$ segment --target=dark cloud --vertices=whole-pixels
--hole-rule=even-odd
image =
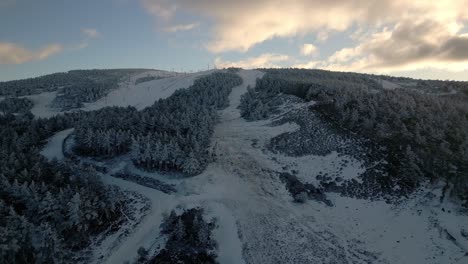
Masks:
[[[449,39],[442,45],[440,50],[441,52],[441,57],[445,58],[446,59],[455,61],[468,60],[468,35],[466,36],[456,36]]]

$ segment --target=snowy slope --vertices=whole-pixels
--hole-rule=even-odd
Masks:
[[[140,193],[150,199],[152,205],[146,217],[117,247],[96,249],[96,255],[105,255],[104,263],[121,263],[135,258],[138,247],[143,246],[154,254],[162,242],[159,238],[159,227],[165,215],[175,208],[204,207],[207,218],[216,218],[218,227],[214,232],[214,237],[218,243],[218,262],[223,263],[393,263],[411,264],[468,263],[468,238],[462,235],[462,230],[468,231],[468,217],[460,212],[455,204],[439,201],[441,187],[424,188],[399,205],[390,205],[380,201],[371,201],[344,197],[334,194],[327,194],[334,206],[330,207],[312,200],[302,204],[295,203],[278,176],[277,172],[296,170],[298,178],[305,182],[317,183],[313,176],[320,172],[339,173],[345,179],[357,179],[365,169],[360,161],[347,156],[339,156],[335,152],[325,156],[310,155],[297,158],[271,153],[263,147],[272,137],[299,129],[298,124],[290,123],[274,127],[270,125],[274,119],[255,122],[248,122],[241,118],[238,108],[241,96],[247,91],[247,86],[255,87],[255,80],[263,76],[263,72],[242,70],[238,73],[244,80],[243,84],[234,88],[229,97],[230,106],[220,112],[220,122],[215,128],[211,149],[215,159],[202,174],[189,178],[173,177],[140,171],[131,166],[129,159],[122,156],[118,162],[109,163],[110,172],[103,176],[104,182],[118,186],[126,190]],[[127,181],[109,176],[127,167],[134,173],[151,177],[177,185],[178,193],[168,194]],[[136,92],[150,84],[156,89],[153,95],[158,96],[173,88],[169,78],[149,82],[127,88]],[[174,77],[174,82],[182,85],[192,81],[189,76]],[[307,102],[284,107],[284,111],[308,106]],[[130,101],[140,108],[149,103],[141,98]],[[341,164],[346,160],[347,165],[340,171]],[[120,96],[112,97],[122,99],[124,92],[120,90]]]
[[[189,74],[165,73],[162,77],[169,76],[162,79],[145,82],[135,85],[135,82],[138,78],[146,76],[153,72],[145,72],[131,77],[129,81],[122,83],[119,89],[114,90],[105,97],[95,102],[86,105],[82,110],[90,111],[99,109],[108,106],[133,106],[140,110],[151,105],[157,100],[166,98],[173,94],[177,89],[186,88],[192,85],[195,79],[206,74],[212,73],[210,71],[204,71],[206,72],[201,72]],[[161,74],[156,75],[161,77]]]
[[[70,129],[69,129],[58,132],[55,135],[48,139],[48,141],[44,147],[41,151],[41,154],[50,160],[54,159],[61,160],[64,158],[63,151],[62,153],[62,148],[63,142],[66,137],[73,132],[74,128]]]
[[[51,108],[50,106],[57,94],[57,92],[45,92],[40,94],[24,96],[22,97],[27,98],[32,101],[34,105],[32,109],[31,108],[31,112],[35,117],[40,118],[47,118],[52,117],[58,114],[60,114],[60,112],[55,109]]]
[[[168,212],[177,205],[175,200],[170,196],[160,191],[139,185],[135,183],[116,178],[109,176],[102,178],[105,183],[118,186],[124,190],[136,192],[150,199],[151,205],[148,213],[143,220],[129,236],[116,248],[112,248],[112,252],[108,252],[104,263],[122,263],[127,260],[132,260],[136,255],[137,250],[141,247],[150,248],[154,246],[154,242],[159,235],[159,226],[162,222],[163,218],[163,213]],[[97,249],[96,252],[95,262],[99,263],[96,258],[102,253],[103,249]],[[119,170],[122,167],[116,167],[110,174]],[[120,165],[125,166],[125,164]]]
[[[237,214],[241,233],[245,234],[243,243],[247,245],[243,256],[251,263],[280,263],[287,261],[294,263],[386,263],[468,263],[467,253],[468,239],[460,235],[461,230],[468,230],[468,217],[457,212],[456,206],[449,203],[439,204],[440,188],[432,190],[423,190],[404,203],[398,206],[389,205],[383,202],[373,202],[329,194],[335,207],[328,207],[312,201],[302,205],[291,203],[288,194],[282,193],[277,179],[271,177],[270,171],[281,171],[285,166],[298,171],[298,177],[305,181],[314,183],[315,179],[311,177],[321,171],[331,172],[339,169],[338,165],[343,158],[350,161],[341,173],[343,178],[356,178],[364,169],[359,161],[346,156],[338,157],[335,152],[323,157],[319,156],[287,157],[251,148],[251,139],[257,139],[261,147],[269,138],[284,131],[284,127],[272,127],[264,126],[265,121],[247,123],[240,119],[233,119],[230,125],[226,123],[219,137],[220,154],[231,162],[232,177],[239,176],[251,183],[236,190],[232,183],[228,188],[241,196],[247,197],[248,203]],[[448,239],[445,229],[456,239],[455,243]],[[246,189],[255,187],[256,192],[246,194]],[[257,205],[255,201],[255,196],[263,197]],[[248,207],[252,207],[252,212],[248,212]]]
[[[386,80],[380,80],[381,83],[383,88],[388,90],[392,90],[402,88],[398,83],[391,82]]]
[[[152,70],[131,76],[128,80],[123,81],[118,88],[112,91],[105,97],[95,102],[85,104],[85,106],[79,110],[89,111],[96,110],[109,106],[133,106],[140,110],[151,105],[157,100],[166,98],[173,94],[178,89],[187,88],[193,84],[194,80],[213,71],[207,71],[187,74]],[[38,118],[46,118],[54,116],[63,112],[57,110],[50,107],[51,103],[55,98],[58,92],[46,92],[35,95],[22,96],[31,100],[34,104],[31,112]],[[139,78],[147,76],[158,76],[164,78],[146,82],[135,85],[135,81]]]

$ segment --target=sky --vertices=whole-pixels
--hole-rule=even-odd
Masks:
[[[468,0],[447,0],[441,1],[409,0],[254,0],[82,0],[78,1],[66,0],[0,0],[0,81],[32,77],[75,69],[106,68],[145,68],[181,71],[198,71],[216,67],[220,68],[234,66],[246,68],[277,67],[315,68],[339,71],[349,71],[433,79],[468,80]]]

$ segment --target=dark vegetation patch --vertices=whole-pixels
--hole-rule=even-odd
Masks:
[[[242,71],[242,68],[234,67],[230,67],[225,69],[227,72],[234,73],[238,73],[241,69]]]
[[[26,98],[25,98],[8,97],[3,100],[0,101],[0,113],[5,114],[3,115],[10,114],[22,114],[26,113],[30,111],[34,105],[32,101]]]
[[[228,97],[232,88],[241,84],[243,80],[235,74],[222,72],[217,72],[210,75],[197,79],[191,87],[176,91],[172,96],[158,101],[152,106],[140,111],[132,107],[122,108],[113,107],[100,110],[93,117],[82,119],[75,131],[76,139],[76,150],[82,155],[98,157],[113,157],[129,152],[135,165],[146,170],[179,171],[189,175],[199,174],[206,166],[210,159],[207,149],[209,145],[214,126],[218,121],[218,110],[228,106]]]
[[[10,96],[14,97],[37,94],[44,92],[58,91],[58,94],[52,103],[52,107],[58,108],[64,110],[82,107],[84,103],[94,102],[106,95],[112,90],[118,87],[119,82],[132,75],[147,70],[141,69],[116,69],[112,70],[76,70],[60,73],[56,73],[39,77],[5,82],[0,82],[0,96]]]
[[[126,180],[131,181],[143,186],[162,191],[163,192],[169,194],[177,192],[177,191],[174,185],[167,184],[151,177],[143,176],[127,172],[121,172],[110,175],[113,177],[120,178]]]
[[[90,112],[78,111],[44,119],[35,119],[30,112],[20,115],[14,115],[9,111],[0,117],[0,263],[63,263],[86,262],[87,256],[83,253],[99,235],[119,228],[123,223],[129,207],[127,198],[119,189],[103,185],[98,176],[100,168],[79,161],[72,156],[64,162],[49,161],[39,154],[47,139],[57,132],[74,127],[76,132],[75,139],[94,143],[88,149],[93,156],[114,156],[121,152],[130,151],[132,143],[143,150],[131,153],[136,163],[143,161],[142,167],[169,168],[175,164],[180,164],[184,170],[191,168],[190,173],[202,168],[207,157],[206,150],[217,115],[217,109],[227,106],[227,96],[233,87],[240,84],[241,80],[238,76],[226,73],[218,73],[208,77],[197,80],[189,92],[177,91],[172,99],[157,102],[153,107],[139,112],[132,108],[107,108]],[[100,71],[77,71],[21,81],[0,83],[1,95],[18,96],[56,90],[81,79],[83,74],[94,74],[99,75]],[[195,254],[180,252],[180,259],[195,258],[213,260],[210,243],[202,237],[205,232],[200,230],[194,244],[206,246],[207,251],[199,251]],[[189,216],[197,213],[189,212],[188,220],[180,218],[189,233],[196,229],[202,230],[205,224],[199,223],[200,217]],[[183,145],[176,157],[184,159],[174,159],[169,146]],[[153,186],[157,184],[144,178],[135,179]],[[168,245],[181,243],[175,236]],[[172,257],[167,253],[156,258],[165,259]],[[173,190],[167,186],[163,186],[168,192]],[[154,140],[146,141],[148,136]]]
[[[308,108],[302,107],[304,108],[295,109],[283,115],[271,124],[274,126],[281,125],[287,123],[294,123],[299,125],[301,127],[297,131],[289,132],[279,135],[271,139],[267,146],[268,149],[275,153],[283,153],[290,156],[317,155],[325,156],[334,151],[341,152],[345,149],[349,148],[353,145],[353,141],[351,137],[344,134],[338,134],[335,128],[329,125],[318,117],[318,116],[310,112]],[[289,97],[292,95],[278,95],[284,97]],[[303,103],[302,99],[299,103]]]
[[[386,170],[386,164],[382,162],[386,159],[387,152],[378,145],[367,139],[355,134],[344,131],[325,121],[316,114],[310,111],[307,107],[303,107],[290,111],[277,120],[272,123],[272,125],[280,125],[286,123],[293,122],[301,126],[297,131],[284,133],[271,139],[267,146],[269,150],[275,153],[283,153],[290,156],[318,155],[323,156],[336,152],[340,155],[347,155],[363,162],[363,166],[367,168],[360,176],[362,183],[356,180],[342,179],[335,180],[339,175],[338,171],[333,175],[327,175],[320,173],[311,177],[319,177],[320,182],[325,191],[330,192],[337,192],[350,197],[373,199],[378,199],[389,196],[395,196],[399,197],[407,195],[413,188],[395,188],[399,185],[404,186],[405,179],[398,177],[390,177]],[[340,164],[341,171],[348,164]]]
[[[295,175],[283,172],[279,175],[281,180],[285,183],[287,190],[289,191],[295,202],[302,203],[309,199],[317,201],[322,202],[328,206],[333,206],[332,202],[326,198],[326,195],[323,189],[317,187],[312,184],[308,183],[302,183]]]
[[[127,203],[125,195],[119,189],[104,186],[93,169],[70,163],[49,162],[39,154],[42,143],[56,132],[69,128],[78,116],[68,115],[46,119],[36,119],[29,113],[22,115],[0,115],[0,176],[0,263],[56,263],[84,261],[85,257],[79,253],[90,245],[96,236],[121,223],[123,212],[127,211]]]
[[[146,77],[141,77],[135,80],[135,85],[142,83],[151,81],[156,80],[162,79],[165,77],[157,76],[144,76]]]
[[[212,237],[212,232],[215,227],[215,222],[206,222],[203,218],[203,209],[199,208],[185,210],[180,216],[174,211],[165,219],[161,226],[161,233],[168,238],[165,247],[154,256],[148,259],[140,257],[138,263],[165,264],[179,263],[184,264],[213,264],[218,263],[216,260],[216,250],[217,246],[216,242]],[[141,249],[139,255],[144,255],[144,249]]]
[[[415,189],[422,181],[429,180],[434,181],[441,180],[456,185],[451,194],[464,199],[468,193],[468,111],[466,103],[454,99],[426,94],[403,89],[389,90],[382,89],[381,85],[373,76],[350,73],[340,73],[317,70],[270,69],[263,79],[257,81],[257,88],[244,96],[243,115],[248,119],[254,120],[268,117],[274,112],[262,106],[273,101],[272,98],[280,94],[292,94],[300,97],[307,101],[313,100],[317,103],[310,107],[310,113],[303,115],[303,120],[294,120],[301,125],[301,130],[310,130],[311,134],[305,133],[302,146],[295,138],[298,134],[283,135],[273,140],[280,145],[288,145],[297,150],[288,149],[285,154],[300,155],[309,148],[322,148],[323,144],[313,145],[323,140],[312,140],[317,132],[310,128],[316,125],[316,117],[341,136],[351,138],[353,145],[361,149],[350,153],[349,148],[338,149],[341,154],[352,154],[369,165],[384,160],[362,175],[363,183],[351,182],[346,184],[361,196],[370,189],[375,193],[405,195]],[[283,143],[286,139],[294,141],[290,142]],[[307,119],[307,115],[315,116]]]
[[[119,82],[142,70],[85,70],[83,71],[72,71],[68,72],[68,75],[79,75],[72,78],[73,81],[66,85],[58,89],[58,94],[52,103],[52,107],[61,109],[63,111],[83,107],[83,103],[91,103],[107,95],[111,91],[119,87]]]

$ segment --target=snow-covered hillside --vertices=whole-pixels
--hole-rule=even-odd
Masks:
[[[136,74],[125,80],[120,83],[118,88],[112,91],[104,97],[92,103],[85,103],[84,107],[70,111],[82,110],[87,111],[97,110],[104,107],[113,106],[132,106],[140,110],[151,105],[157,100],[166,98],[173,94],[178,89],[182,89],[191,86],[196,78],[210,73],[214,71],[208,71],[193,73],[179,73],[153,70],[155,71],[148,71]],[[52,107],[52,103],[57,96],[57,92],[44,92],[36,95],[21,96],[31,100],[34,104],[31,113],[38,118],[48,118],[64,112]],[[159,78],[154,80],[135,84],[137,79],[149,76],[154,76]]]
[[[48,118],[56,115],[61,113],[59,111],[50,107],[51,104],[57,94],[57,92],[45,92],[40,94],[24,96],[24,98],[26,98],[32,101],[34,105],[32,109],[31,108],[31,112],[35,117],[40,118]]]
[[[109,169],[102,176],[104,183],[146,196],[151,201],[151,207],[140,223],[127,236],[116,238],[111,237],[94,250],[93,262],[98,263],[119,263],[134,260],[140,247],[148,249],[150,255],[157,253],[165,242],[160,233],[160,227],[165,215],[175,208],[184,209],[201,207],[205,209],[207,219],[217,219],[214,237],[218,243],[217,260],[221,263],[393,263],[411,264],[468,263],[468,217],[454,204],[446,200],[440,202],[441,186],[422,188],[400,203],[388,204],[383,201],[374,201],[345,197],[332,193],[326,193],[333,206],[313,200],[296,204],[278,175],[280,173],[294,173],[302,181],[314,184],[318,183],[314,176],[322,172],[337,175],[346,180],[359,180],[359,175],[366,169],[362,162],[352,157],[334,152],[325,156],[309,155],[298,157],[292,157],[270,151],[265,147],[272,138],[283,133],[297,131],[300,126],[294,122],[273,127],[272,123],[287,112],[310,107],[309,103],[294,102],[282,107],[280,112],[266,120],[249,122],[242,118],[238,106],[248,86],[254,87],[256,79],[263,76],[262,72],[254,70],[242,70],[238,73],[245,83],[234,88],[229,97],[229,107],[219,112],[220,122],[215,128],[210,149],[214,159],[202,174],[189,178],[141,171],[133,166],[128,155],[96,163]],[[191,75],[177,76],[132,85],[132,80],[100,101],[86,106],[87,111],[110,105],[131,105],[141,109],[152,104],[157,99],[167,97],[177,89],[189,86],[196,77],[207,73],[200,73]],[[124,170],[143,177],[148,177],[176,187],[177,193],[168,193],[112,176],[116,173]],[[60,158],[59,142],[72,131],[66,129],[50,139],[43,152],[44,156]]]
[[[192,85],[195,79],[201,76],[208,74],[213,71],[198,72],[196,73],[177,73],[154,71],[146,72],[131,77],[130,80],[124,81],[119,88],[111,92],[105,97],[95,102],[87,104],[82,110],[90,111],[109,106],[133,106],[139,110],[152,105],[157,100],[166,98],[173,94],[178,89],[186,88]],[[149,75],[152,76],[158,76],[163,78],[135,84],[135,80]]]

